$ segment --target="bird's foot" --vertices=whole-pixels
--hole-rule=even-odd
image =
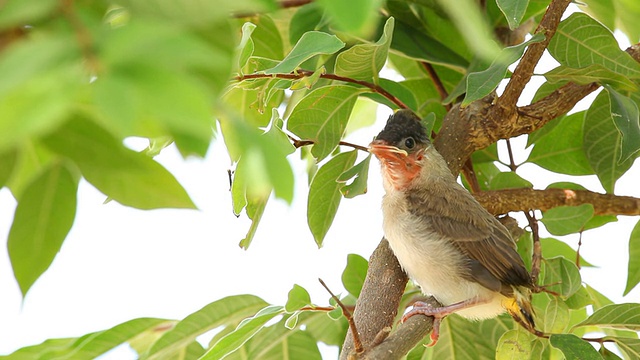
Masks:
[[[419,301],[413,304],[413,308],[402,317],[401,323],[403,323],[413,316],[420,314],[427,316],[431,316],[434,318],[433,322],[432,331],[430,336],[431,342],[425,346],[429,347],[434,346],[437,342],[439,338],[439,330],[442,319],[452,312],[446,307],[435,307],[428,303]]]

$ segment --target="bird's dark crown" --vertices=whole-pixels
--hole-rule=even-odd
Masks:
[[[376,136],[376,140],[383,140],[391,145],[395,145],[409,137],[413,137],[416,142],[428,145],[429,141],[425,128],[418,117],[410,110],[400,110],[390,116],[384,129]]]

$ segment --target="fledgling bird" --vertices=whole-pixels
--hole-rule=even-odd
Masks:
[[[435,297],[444,306],[436,308],[420,301],[403,317],[403,321],[416,314],[435,316],[431,346],[438,340],[440,320],[453,312],[470,319],[484,319],[494,317],[506,311],[519,323],[530,330],[535,330],[531,301],[532,279],[516,249],[516,244],[505,227],[479,204],[468,191],[456,182],[444,159],[430,143],[424,127],[417,116],[409,110],[400,110],[390,117],[385,127],[370,145],[369,150],[380,160],[385,194],[382,202],[384,234],[404,270],[421,288],[424,293]]]

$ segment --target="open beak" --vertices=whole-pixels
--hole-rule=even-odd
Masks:
[[[400,160],[406,158],[409,154],[404,150],[400,149],[397,147],[390,145],[384,140],[375,140],[370,143],[368,148],[369,152],[370,152],[380,159],[395,160]]]

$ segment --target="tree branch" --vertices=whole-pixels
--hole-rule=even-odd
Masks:
[[[619,196],[611,194],[601,194],[586,190],[549,189],[543,190],[535,190],[527,188],[520,189],[508,189],[493,191],[487,191],[473,194],[478,201],[491,213],[495,215],[516,211],[526,211],[533,209],[544,211],[560,206],[576,206],[584,204],[593,204],[595,215],[640,215],[640,198],[625,196]]]
[[[386,98],[397,106],[402,109],[409,108],[402,101],[377,84],[351,78],[341,76],[329,73],[320,74],[320,78],[341,81],[356,84],[368,88],[374,92],[379,94]],[[294,80],[313,75],[314,71],[304,70],[300,69],[293,73],[285,74],[251,74],[236,76],[235,80],[239,82],[252,79],[271,78],[277,78]]]
[[[383,239],[371,256],[369,263],[369,267],[361,293],[357,301],[353,317],[366,353],[380,340],[378,334],[386,328],[392,327],[393,323],[398,311],[398,307],[408,279],[390,248],[387,240]],[[349,333],[346,338],[342,348],[340,359],[345,360],[360,357],[354,351],[353,335]],[[427,333],[431,331],[430,326],[425,329]],[[409,349],[415,346],[414,341]],[[401,327],[405,328],[409,321]]]

